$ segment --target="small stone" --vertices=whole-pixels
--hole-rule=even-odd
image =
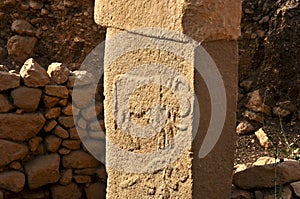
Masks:
[[[68,103],[66,107],[62,108],[62,113],[66,115],[71,116],[72,114],[72,103]]]
[[[252,87],[253,81],[247,80],[246,80],[242,82],[241,81],[240,85],[246,92],[250,91],[250,90]]]
[[[20,5],[20,9],[26,11],[27,9],[28,11],[30,7],[29,7],[28,3],[22,2]]]
[[[105,198],[106,194],[106,185],[103,183],[98,182],[96,183],[90,184],[89,186],[85,188],[85,191],[87,199],[90,199]]]
[[[15,61],[19,63],[24,63],[26,60],[34,55],[34,49],[37,42],[37,40],[35,37],[23,36],[16,35],[8,39],[7,46],[7,48],[9,56]]]
[[[9,101],[7,96],[4,94],[0,94],[0,113],[6,113],[13,109],[14,107],[10,101]]]
[[[271,188],[274,186],[274,180],[275,166],[272,164],[267,164],[267,165],[251,167],[240,172],[235,173],[233,176],[233,184],[240,188],[248,190],[248,189],[252,189]],[[296,161],[284,161],[276,165],[277,181],[277,185],[284,184],[294,182],[300,180],[300,162]]]
[[[15,162],[11,162],[9,165],[9,167],[16,170],[20,170],[22,167],[21,163],[17,161],[13,161]]]
[[[52,199],[80,199],[82,194],[80,189],[79,188],[75,183],[71,183],[71,184],[65,186],[59,185],[54,185],[51,187]]]
[[[14,192],[19,192],[23,190],[25,183],[25,176],[22,172],[16,171],[8,171],[0,173],[0,188]]]
[[[0,71],[0,91],[4,91],[10,89],[15,88],[20,86],[20,75],[12,72],[6,72]]]
[[[271,145],[271,144],[267,135],[263,130],[261,127],[259,130],[255,132],[255,134],[258,139],[261,146],[265,148],[269,148]]]
[[[45,114],[45,118],[48,119],[53,119],[59,117],[59,116],[61,112],[61,108],[59,107],[54,107],[56,108],[52,108],[48,110]]]
[[[293,190],[293,191],[297,197],[300,197],[300,181],[296,182],[294,182],[290,184]]]
[[[52,132],[54,134],[58,136],[59,137],[64,138],[62,139],[66,139],[70,136],[69,135],[68,131],[63,128],[59,125],[57,125]]]
[[[57,124],[58,123],[54,120],[49,120],[51,121],[47,121],[44,127],[44,131],[47,132],[49,132],[54,129]]]
[[[26,157],[26,156],[28,153],[28,149],[26,145],[13,142],[6,140],[4,140],[0,139],[0,166],[4,166],[16,160],[21,160]]]
[[[76,183],[80,184],[84,184],[92,182],[91,181],[91,177],[90,176],[82,175],[77,175],[73,176],[73,177]]]
[[[45,105],[47,108],[51,108],[55,106],[60,100],[60,98],[56,97],[55,97],[44,95],[43,97],[43,101]]]
[[[63,172],[62,172],[60,180],[60,184],[63,185],[67,185],[71,183],[72,181],[73,176],[72,173],[72,169],[68,169],[66,170]]]
[[[248,167],[252,165],[246,164],[238,164],[234,166],[234,170],[235,172],[239,172],[244,170],[248,168],[250,168]]]
[[[255,12],[253,10],[249,9],[244,9],[244,12],[247,14],[253,14]]]
[[[62,146],[63,146],[71,150],[75,150],[80,149],[81,141],[79,140],[64,140],[62,144]]]
[[[89,121],[93,121],[93,120],[97,119],[97,117],[101,112],[102,114],[103,108],[103,104],[101,103],[95,103],[95,104],[87,108],[82,110],[81,113],[85,120]]]
[[[92,156],[84,151],[79,150],[77,151],[72,151],[70,154],[63,156],[62,161],[63,166],[66,168],[76,169],[89,168],[95,167],[99,166],[99,162]]]
[[[24,141],[33,137],[42,129],[46,121],[42,114],[39,113],[35,114],[24,114],[20,115],[16,114],[8,113],[6,114],[0,114],[0,138],[9,139],[17,141]]]
[[[69,80],[67,84],[67,85],[69,88],[73,88],[76,80],[76,84],[75,86],[81,86],[88,85],[94,82],[94,78],[93,74],[86,71],[82,71],[76,70],[71,72],[71,76],[69,76]]]
[[[55,153],[53,152],[55,152],[59,149],[62,141],[61,138],[58,137],[54,135],[51,135],[45,138],[45,146],[47,151]]]
[[[243,135],[251,132],[255,129],[254,128],[250,123],[246,121],[241,121],[243,122],[240,122],[238,126],[236,128],[236,133],[239,135]]]
[[[67,97],[66,99],[60,99],[58,103],[58,104],[62,106],[66,106],[68,102],[68,101]]]
[[[28,185],[30,189],[35,189],[50,183],[55,183],[59,180],[60,176],[59,170],[60,160],[60,156],[57,154],[53,154],[49,155],[39,156],[29,162],[25,164],[25,171],[27,175],[28,179]]]
[[[72,128],[71,128],[68,130],[70,135],[70,138],[73,139],[77,140],[80,139],[80,138],[77,131],[75,127],[74,127]]]
[[[259,24],[268,23],[270,18],[268,17],[270,16],[264,16],[259,22]]]
[[[271,114],[271,108],[263,103],[263,101],[259,93],[259,90],[256,90],[249,94],[249,100],[246,106],[247,108],[256,112],[261,112],[265,114],[270,116]]]
[[[75,126],[73,117],[71,116],[60,116],[58,119],[59,123],[66,128],[71,128]]]
[[[77,126],[83,129],[86,129],[87,127],[87,123],[83,118],[79,118],[77,121]]]
[[[293,104],[290,100],[285,100],[287,101],[283,101],[276,104],[278,106],[291,112],[296,112],[297,110],[297,106]]]
[[[68,90],[65,86],[53,85],[48,85],[46,86],[45,87],[45,93],[48,95],[61,98],[68,98]]]
[[[254,166],[260,166],[268,164],[274,164],[275,162],[275,158],[273,157],[263,156],[265,157],[260,157],[251,165]],[[279,162],[278,158],[276,162]]]
[[[45,69],[38,64],[34,59],[30,58],[25,62],[20,71],[20,74],[24,81],[24,84],[28,87],[42,87],[50,83],[50,80]]]
[[[38,147],[42,141],[42,138],[37,136],[38,137],[31,138],[28,143],[30,150],[30,151],[35,152],[38,148]]]
[[[3,72],[9,72],[9,69],[5,66],[0,64],[0,71]],[[2,47],[1,46],[1,48],[2,48]]]
[[[280,107],[274,107],[273,110],[273,114],[281,118],[284,118],[291,114],[292,113],[288,110]]]
[[[58,84],[62,84],[66,82],[70,73],[69,69],[66,67],[61,63],[59,63],[55,62],[48,66],[48,68],[47,72],[50,77],[52,82],[54,82]]]
[[[59,152],[58,150],[59,154],[64,155],[66,155],[70,153],[72,151],[70,149],[63,148],[59,149]]]
[[[38,107],[42,93],[42,91],[38,89],[25,87],[21,87],[14,89],[11,93],[14,103],[15,106],[27,112],[34,112]]]
[[[40,10],[43,6],[43,4],[39,2],[34,1],[30,1],[28,2],[30,7],[31,8],[35,10]]]
[[[260,122],[258,123],[263,123],[264,121],[263,117],[257,113],[251,111],[245,110],[247,111],[243,112],[242,116],[247,119],[251,121]]]
[[[11,30],[15,32],[20,35],[34,36],[35,34],[35,30],[33,26],[28,22],[26,20],[18,19],[20,20],[16,20],[12,23]]]
[[[41,16],[46,16],[50,13],[49,12],[47,9],[43,8],[41,10]]]

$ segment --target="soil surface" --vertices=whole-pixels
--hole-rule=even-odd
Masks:
[[[240,63],[239,68],[239,97],[237,117],[237,126],[240,122],[248,120],[253,129],[236,137],[236,148],[235,163],[241,163],[252,162],[261,156],[273,156],[276,148],[280,151],[286,149],[285,140],[290,145],[296,148],[300,146],[299,132],[300,128],[300,66],[300,8],[298,0],[243,0],[242,36],[239,40]],[[0,63],[12,69],[19,70],[22,65],[19,55],[13,54],[14,50],[9,41],[12,37],[17,36],[36,38],[37,41],[33,49],[23,45],[19,48],[27,52],[42,66],[46,68],[53,62],[63,62],[71,69],[78,69],[87,54],[97,45],[105,39],[105,29],[95,24],[93,18],[94,0],[73,1],[69,0],[41,0],[36,2],[29,0],[2,0],[0,4]],[[273,111],[268,115],[246,108],[250,93],[257,90],[260,92],[264,104],[270,107]],[[266,149],[260,145],[253,132],[262,127],[273,142],[273,147]],[[28,31],[28,28],[22,31],[13,29],[12,24],[17,20],[24,20],[30,24],[32,31]],[[257,122],[243,116],[246,110],[251,111],[258,116],[262,116],[264,121]],[[276,114],[276,106],[288,112],[286,116]]]
[[[241,136],[237,136],[236,147],[236,163],[241,163],[252,162],[261,156],[267,155],[275,158],[275,151],[280,152],[280,156],[292,156],[291,149],[300,147],[299,131],[300,129],[299,113],[300,103],[300,69],[299,65],[300,61],[300,6],[298,0],[268,0],[264,1],[260,0],[244,0],[243,5],[242,30],[242,35],[239,41],[239,53],[240,57],[239,72],[239,98],[237,118],[237,126],[241,121],[248,120],[242,114],[247,110],[246,105],[249,99],[249,93],[258,90],[265,105],[270,107],[272,111],[270,115],[263,114],[264,121],[262,123],[251,121],[250,122],[254,129]],[[266,149],[260,145],[257,139],[253,132],[262,127],[269,138],[273,143],[270,148]],[[275,110],[286,111],[280,114]],[[255,114],[262,114],[258,112]]]

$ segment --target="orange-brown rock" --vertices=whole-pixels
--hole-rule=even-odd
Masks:
[[[28,22],[26,20],[22,20],[22,19],[20,20],[16,20],[12,23],[11,28],[11,30],[15,32],[20,35],[24,35],[33,36],[35,35],[35,30],[33,26]]]
[[[53,154],[49,155],[39,156],[29,162],[25,164],[25,170],[27,177],[29,189],[35,189],[50,183],[54,183],[58,181],[60,177],[59,169],[60,161],[60,156],[57,154]]]
[[[27,112],[34,112],[38,107],[42,93],[42,91],[38,89],[25,87],[21,87],[14,89],[11,93],[14,103],[15,106]]]
[[[67,87],[58,85],[49,85],[45,86],[45,93],[48,95],[61,98],[68,98],[68,92],[69,94]]]
[[[60,100],[60,98],[46,95],[43,96],[43,101],[44,103],[47,108],[51,108],[55,106]]]
[[[0,94],[0,113],[4,113],[9,112],[11,109],[15,108],[14,107],[10,101],[9,101],[7,96],[4,94]]]
[[[13,72],[8,72],[0,71],[0,91],[9,90],[7,89],[15,88],[19,86],[20,86],[20,75]]]
[[[0,173],[0,188],[3,189],[8,190],[14,192],[19,192],[23,190],[25,183],[25,176],[22,172],[16,171],[8,171]]]
[[[54,135],[51,135],[45,138],[45,146],[47,151],[52,152],[56,152],[59,148],[61,144],[62,140],[62,139]]]
[[[54,62],[48,66],[48,68],[47,72],[51,79],[51,81],[52,83],[61,84],[65,83],[68,79],[68,77],[70,73],[69,69],[61,63]]]
[[[79,140],[65,140],[62,142],[62,146],[72,150],[76,150],[80,149],[81,143],[81,141]]]
[[[28,148],[25,144],[21,144],[5,140],[0,139],[0,166],[4,166],[8,164],[13,161],[18,160],[22,160],[28,153]]]
[[[48,119],[52,119],[56,118],[60,115],[61,111],[61,108],[59,107],[55,107],[53,108],[52,108],[48,110],[47,111],[45,114],[45,118]]]
[[[266,188],[270,188],[274,186],[274,181],[275,165],[273,164],[267,164],[269,165],[257,166],[251,167],[242,171],[235,173],[233,177],[233,184],[240,188],[245,189]],[[300,162],[294,161],[284,161],[286,162],[279,163],[276,165],[277,179],[277,184],[284,184],[300,180]]]
[[[0,114],[0,138],[9,139],[17,141],[24,141],[35,136],[43,127],[45,123],[45,119],[42,114],[37,113],[33,114],[25,114],[21,115],[10,113],[6,113],[8,114]]]
[[[78,169],[85,168],[97,167],[99,164],[99,162],[92,156],[84,151],[78,150],[79,151],[74,151],[67,155],[63,156],[62,161],[63,166],[66,168]]]
[[[66,139],[70,136],[69,135],[68,131],[63,128],[59,125],[58,125],[53,129],[52,133],[58,136],[59,137],[64,138],[62,139]]]
[[[60,184],[63,185],[67,185],[71,183],[72,181],[73,176],[72,173],[72,169],[68,169],[66,170],[63,172],[62,172],[60,180]]]
[[[45,69],[38,64],[34,59],[30,58],[25,62],[20,71],[20,74],[24,81],[24,84],[28,87],[42,87],[50,83],[50,80]]]
[[[66,128],[70,128],[74,127],[74,120],[72,116],[61,116],[58,118],[58,122],[63,126]]]
[[[32,57],[34,53],[34,49],[37,42],[37,40],[35,37],[29,36],[23,36],[15,35],[8,39],[7,46],[8,53],[11,58],[16,62],[21,64],[25,62],[28,58]]]

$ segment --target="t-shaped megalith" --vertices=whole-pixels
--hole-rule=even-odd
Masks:
[[[98,24],[107,28],[107,37],[104,61],[104,82],[106,135],[108,184],[107,189],[107,198],[230,198],[231,188],[231,178],[233,167],[234,142],[237,83],[237,68],[238,64],[237,39],[240,35],[241,0],[95,0],[95,20]]]

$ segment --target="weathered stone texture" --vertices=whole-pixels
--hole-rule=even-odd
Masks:
[[[57,154],[50,154],[52,155],[39,156],[34,159],[31,161],[25,164],[25,173],[26,171],[28,181],[28,185],[30,189],[35,189],[50,183],[54,183],[58,181],[60,177],[59,167],[60,163],[60,156]]]
[[[7,113],[9,114],[0,114],[0,138],[9,139],[17,141],[24,141],[30,138],[35,136],[43,127],[45,122],[45,119],[42,114],[37,113],[33,114],[27,114],[19,115],[11,113]]]

